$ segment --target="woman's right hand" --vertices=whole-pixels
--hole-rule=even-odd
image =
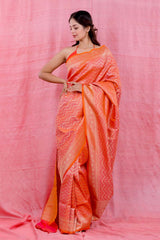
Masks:
[[[70,86],[67,90],[67,91],[72,92],[82,92],[82,84],[78,82],[67,82],[71,85]]]

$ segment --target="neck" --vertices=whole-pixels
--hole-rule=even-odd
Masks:
[[[87,37],[79,41],[79,48],[85,49],[92,48],[93,48],[93,44],[94,45],[91,41],[89,37]]]

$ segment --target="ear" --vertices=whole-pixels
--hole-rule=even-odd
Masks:
[[[90,30],[90,26],[88,26],[87,28],[86,26],[86,31],[89,32]]]

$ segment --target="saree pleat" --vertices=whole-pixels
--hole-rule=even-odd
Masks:
[[[88,52],[77,54],[72,54],[68,59],[66,63],[68,70],[68,81],[80,82],[82,85],[82,93],[74,92],[63,93],[60,100],[56,121],[57,159],[57,165],[60,178],[60,188],[58,206],[57,201],[56,179],[48,201],[43,211],[42,218],[51,224],[56,220],[56,214],[58,209],[58,225],[62,233],[72,233],[89,228],[92,220],[98,219],[102,214],[113,194],[113,183],[112,174],[118,140],[119,126],[119,105],[121,90],[118,68],[114,59],[109,49],[104,45]]]
[[[87,174],[86,168],[84,165],[80,165],[79,161],[77,160],[68,171],[64,178],[61,188],[59,206],[59,216],[60,214],[59,224],[61,232],[66,233],[73,233],[76,231],[87,229],[91,226],[90,225],[92,217],[92,210],[90,200],[90,195],[88,187]]]

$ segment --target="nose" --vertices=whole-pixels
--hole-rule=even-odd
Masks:
[[[72,36],[74,33],[74,29],[71,29]]]

